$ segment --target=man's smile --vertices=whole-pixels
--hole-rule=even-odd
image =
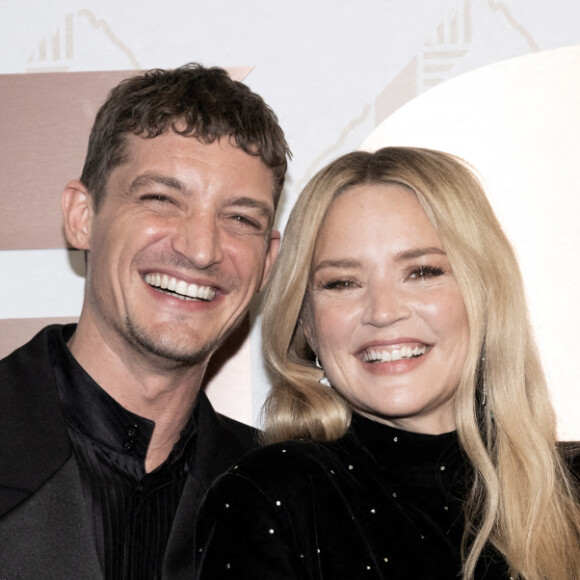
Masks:
[[[187,282],[165,274],[155,273],[148,273],[144,278],[146,283],[162,292],[184,300],[195,300],[212,301],[216,295],[216,291],[209,286],[202,286],[195,284],[190,284]]]

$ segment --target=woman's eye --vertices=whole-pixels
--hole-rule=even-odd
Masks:
[[[322,289],[329,290],[348,290],[354,288],[354,282],[350,280],[335,280],[328,282],[321,285]]]
[[[420,266],[414,269],[413,269],[409,277],[412,279],[426,279],[435,277],[443,275],[445,272],[442,268],[433,266]]]

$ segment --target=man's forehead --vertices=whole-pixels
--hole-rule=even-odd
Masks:
[[[202,154],[209,152],[219,153],[225,158],[232,156],[242,159],[247,158],[254,160],[269,172],[273,173],[272,169],[265,164],[256,147],[243,148],[238,144],[233,136],[224,136],[219,138],[211,139],[193,134],[182,134],[176,131],[169,129],[158,135],[150,135],[146,133],[134,133],[128,132],[123,134],[125,152],[123,161],[128,160],[133,154],[141,149],[147,149],[149,145],[156,146],[163,142],[168,149],[184,147],[198,151]]]
[[[226,137],[209,142],[192,135],[184,136],[172,131],[153,137],[130,133],[126,133],[123,153],[118,164],[113,168],[109,177],[109,183],[114,174],[124,173],[128,165],[135,164],[136,174],[127,177],[126,187],[136,188],[154,182],[185,191],[189,188],[187,183],[172,172],[182,160],[193,168],[200,168],[216,175],[228,175],[240,189],[239,195],[245,197],[254,197],[255,192],[260,192],[260,181],[268,180],[269,190],[267,200],[275,212],[275,178],[273,170],[267,166],[257,154],[248,153],[238,146],[232,138]],[[263,195],[258,195],[262,200],[266,200]]]

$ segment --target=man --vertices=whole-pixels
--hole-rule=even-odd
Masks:
[[[96,117],[81,178],[67,184],[62,199],[65,232],[70,245],[87,251],[87,273],[84,302],[78,325],[48,327],[0,363],[0,578],[134,578],[193,578],[193,521],[201,498],[210,481],[255,443],[253,429],[216,414],[200,387],[210,357],[244,316],[250,299],[266,282],[278,249],[279,235],[272,227],[276,204],[283,184],[289,150],[275,116],[260,97],[219,69],[189,65],[173,70],[154,70],[122,82],[112,91]]]

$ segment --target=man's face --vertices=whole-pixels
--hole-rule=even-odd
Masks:
[[[279,234],[271,231],[274,209],[271,172],[258,157],[247,154],[224,139],[208,144],[170,132],[155,138],[147,139],[132,135],[127,138],[128,161],[111,172],[104,201],[98,213],[91,212],[89,227],[89,253],[86,296],[83,316],[89,316],[111,348],[130,348],[153,358],[192,364],[203,363],[241,319],[252,297],[265,283],[278,248]]]

